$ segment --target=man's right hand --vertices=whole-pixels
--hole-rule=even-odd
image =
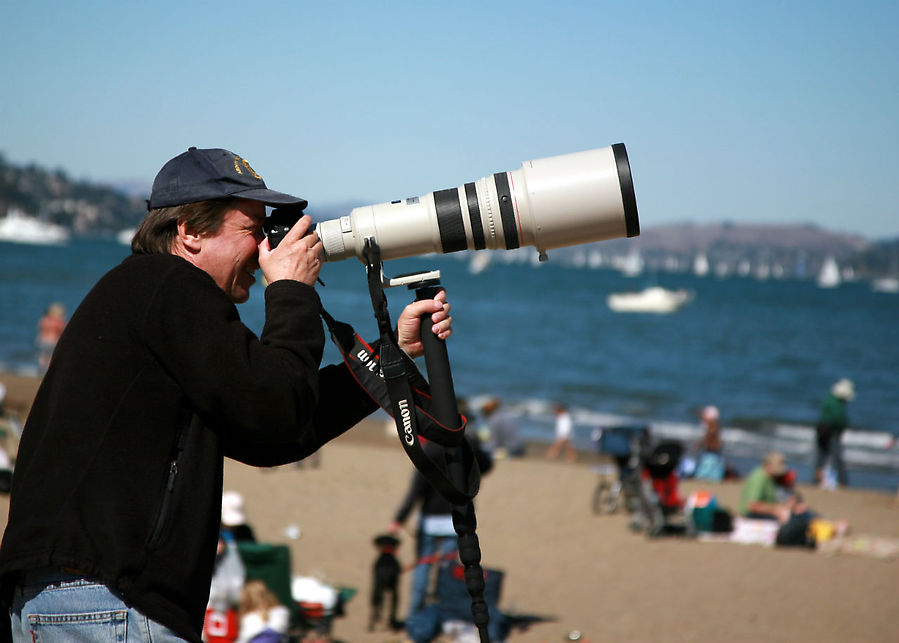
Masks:
[[[315,231],[307,233],[312,223],[311,217],[304,214],[288,232],[273,251],[266,237],[259,245],[259,265],[268,284],[285,279],[298,281],[314,286],[321,270],[323,253],[322,242]]]

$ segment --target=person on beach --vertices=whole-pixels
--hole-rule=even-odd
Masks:
[[[38,330],[36,341],[39,353],[39,368],[42,375],[46,373],[49,367],[50,361],[58,341],[64,330],[66,325],[64,305],[58,303],[53,303],[47,309],[45,313],[38,322]]]
[[[700,415],[704,431],[702,437],[697,445],[698,449],[705,453],[721,454],[722,446],[719,423],[720,415],[719,409],[715,406],[710,405],[703,408]]]
[[[493,456],[500,460],[507,457],[520,457],[524,455],[526,450],[525,446],[518,435],[518,430],[514,421],[508,413],[501,409],[503,401],[499,398],[493,397],[483,404],[482,411],[487,422]]]
[[[457,540],[452,518],[452,506],[434,487],[420,471],[414,470],[406,494],[388,527],[388,534],[397,535],[413,510],[418,507],[417,527],[415,536],[416,548],[416,563],[413,571],[408,614],[411,617],[426,606],[432,569],[437,565],[448,563],[456,559]],[[465,434],[476,460],[481,474],[486,475],[492,467],[492,457],[483,449],[479,439],[474,434]],[[442,448],[432,442],[424,442],[423,449],[430,459],[437,461],[442,457]]]
[[[829,461],[836,474],[837,483],[841,486],[849,485],[842,449],[842,436],[849,423],[846,406],[856,396],[853,381],[844,378],[836,382],[822,403],[820,415],[816,428],[816,457],[815,482],[821,485],[824,481],[824,470]]]
[[[695,468],[692,472],[693,476],[698,479],[717,481],[727,478],[736,478],[736,472],[728,466],[723,454],[723,445],[720,427],[720,412],[717,406],[710,405],[704,407],[700,413],[700,417],[703,428],[703,434],[700,440],[696,443],[695,448],[697,455],[697,462]]]
[[[263,232],[266,205],[304,209],[306,200],[271,190],[245,159],[223,149],[190,149],[165,164],[154,181],[147,214],[132,240],[132,254],[98,281],[75,311],[54,352],[53,365],[41,384],[22,435],[6,528],[0,548],[0,601],[11,618],[13,641],[40,640],[43,628],[52,628],[57,640],[110,640],[127,625],[127,641],[200,641],[219,535],[225,456],[253,466],[272,466],[297,461],[355,425],[377,407],[343,364],[320,368],[324,342],[320,300],[314,287],[322,266],[322,243],[304,215],[273,250]],[[444,292],[408,305],[397,319],[396,337],[401,348],[412,357],[422,354],[420,315],[431,315],[434,333],[443,340],[453,332]],[[258,268],[265,278],[265,325],[259,338],[241,322],[235,303],[246,302]]]
[[[785,463],[784,456],[778,452],[769,452],[764,458],[763,462],[747,476],[742,490],[740,506],[740,514],[745,517],[755,519],[776,520],[782,524],[788,522],[793,515],[800,515],[807,512],[807,507],[793,494],[786,500],[782,502],[778,495],[777,479],[786,474],[788,470]]]
[[[241,593],[239,608],[239,634],[236,643],[281,643],[288,640],[287,635],[290,618],[289,610],[279,602],[278,598],[262,580],[250,580],[244,586]]]
[[[552,460],[557,458],[564,448],[566,457],[567,462],[575,462],[577,458],[576,452],[572,444],[573,422],[571,415],[567,409],[563,404],[556,404],[555,411],[554,441],[547,452],[547,458]]]
[[[223,493],[222,498],[221,529],[229,533],[235,542],[241,542],[256,543],[256,538],[252,527],[247,521],[242,493],[230,490]]]

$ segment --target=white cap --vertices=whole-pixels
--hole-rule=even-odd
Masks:
[[[711,421],[719,419],[719,411],[717,407],[711,405],[703,408],[701,415],[702,419],[705,420]]]
[[[228,527],[245,524],[246,520],[244,510],[244,502],[241,494],[234,491],[225,491],[222,497],[222,515],[221,522]]]
[[[851,380],[844,378],[834,384],[830,392],[836,397],[848,401],[852,400],[855,395],[854,385]]]

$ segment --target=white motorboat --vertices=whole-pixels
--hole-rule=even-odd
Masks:
[[[133,238],[136,232],[136,228],[128,228],[119,231],[116,235],[116,238],[119,243],[123,245],[130,246]]]
[[[5,217],[0,217],[0,241],[41,245],[58,245],[67,242],[71,233],[65,227],[40,220],[34,217],[27,215],[19,209],[10,209]]]
[[[888,293],[899,293],[899,278],[889,276],[878,278],[873,280],[871,286],[875,292]]]
[[[674,312],[686,304],[691,298],[690,292],[682,289],[676,290],[668,290],[659,286],[652,286],[638,292],[612,293],[607,298],[607,304],[612,311],[619,312],[633,312],[663,314]]]

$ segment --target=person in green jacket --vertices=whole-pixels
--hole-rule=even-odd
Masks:
[[[849,483],[842,451],[842,434],[849,424],[849,420],[846,408],[849,401],[853,399],[855,395],[854,385],[852,381],[844,378],[835,383],[822,403],[820,416],[816,429],[817,454],[816,459],[815,481],[819,484],[823,481],[824,469],[829,460],[836,473],[838,485],[845,486]]]

